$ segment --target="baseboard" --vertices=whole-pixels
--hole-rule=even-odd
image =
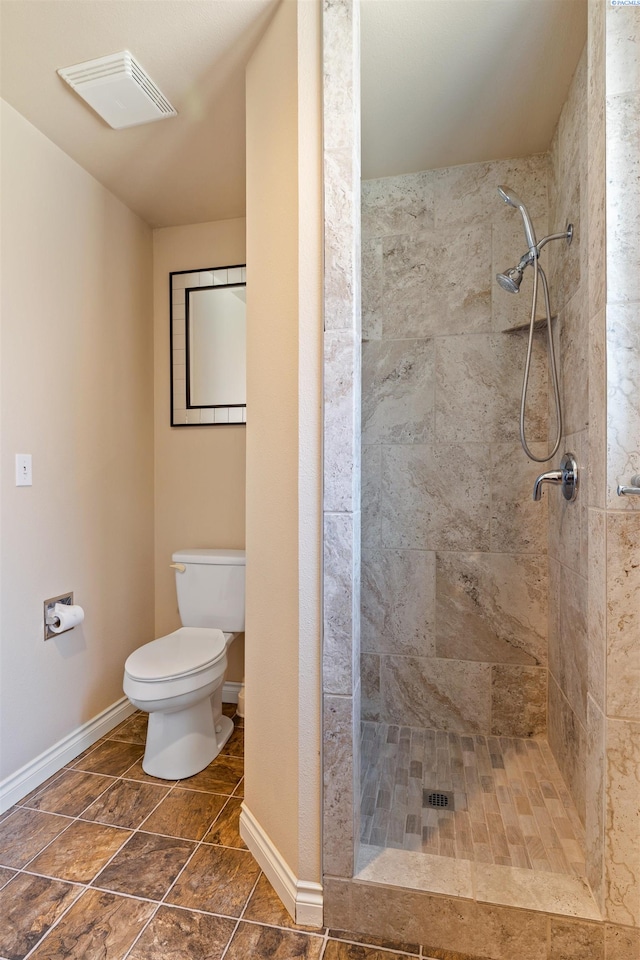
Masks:
[[[275,846],[243,802],[240,820],[240,834],[295,922],[307,926],[321,927],[323,923],[323,891],[320,883],[300,880],[295,876]]]
[[[72,732],[0,783],[0,814],[36,788],[82,752],[132,714],[135,710],[128,698],[123,697]]]
[[[238,696],[243,682],[231,681],[226,681],[223,686],[222,701],[226,703],[238,703]]]

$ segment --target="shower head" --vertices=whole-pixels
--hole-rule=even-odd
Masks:
[[[537,256],[537,243],[532,223],[527,210],[524,204],[517,195],[508,187],[501,185],[498,188],[498,192],[504,202],[520,211],[522,217],[525,234],[529,250],[532,254]]]
[[[515,267],[495,276],[498,283],[506,292],[518,294],[523,277],[523,272],[519,267]]]

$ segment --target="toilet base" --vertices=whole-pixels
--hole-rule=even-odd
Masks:
[[[150,712],[145,751],[141,767],[148,775],[167,780],[187,779],[204,769],[218,754],[233,733],[234,727],[233,721],[220,713],[214,723],[215,703],[215,692],[213,698],[208,696],[181,710],[170,712],[154,711]]]

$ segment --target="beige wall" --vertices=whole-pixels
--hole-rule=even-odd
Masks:
[[[153,636],[153,476],[152,249],[150,228],[14,110],[2,104],[2,493],[1,712],[1,778],[10,774],[122,697],[122,666],[130,651]],[[70,590],[87,614],[83,626],[46,643],[43,639],[43,600]],[[33,487],[15,488],[14,453],[33,455]]]
[[[247,68],[247,196],[248,324],[247,521],[246,806],[298,879],[320,880],[319,732],[320,632],[319,626],[321,302],[319,5],[287,0],[279,9]]]
[[[154,276],[155,445],[155,635],[159,636],[180,626],[173,571],[169,567],[171,555],[176,549],[188,547],[221,547],[238,549],[245,547],[245,426],[170,427],[169,274],[173,271],[245,263],[245,220],[240,219],[158,229],[153,234]],[[230,647],[227,680],[243,680],[243,642],[240,638]]]

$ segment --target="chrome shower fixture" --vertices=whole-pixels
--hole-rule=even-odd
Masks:
[[[503,185],[497,187],[500,196],[507,204],[519,210],[522,217],[526,241],[529,248],[520,261],[517,267],[511,268],[496,276],[497,283],[508,293],[519,293],[524,269],[531,264],[538,258],[543,247],[551,240],[564,239],[570,244],[573,236],[573,224],[568,224],[564,232],[551,235],[546,237],[538,243],[536,239],[534,228],[526,207],[514,191]]]
[[[517,195],[508,187],[500,185],[498,188],[498,192],[504,202],[520,211],[523,220],[523,224],[527,243],[530,251],[533,255],[537,255],[537,243],[533,226],[527,210],[524,204]]]

